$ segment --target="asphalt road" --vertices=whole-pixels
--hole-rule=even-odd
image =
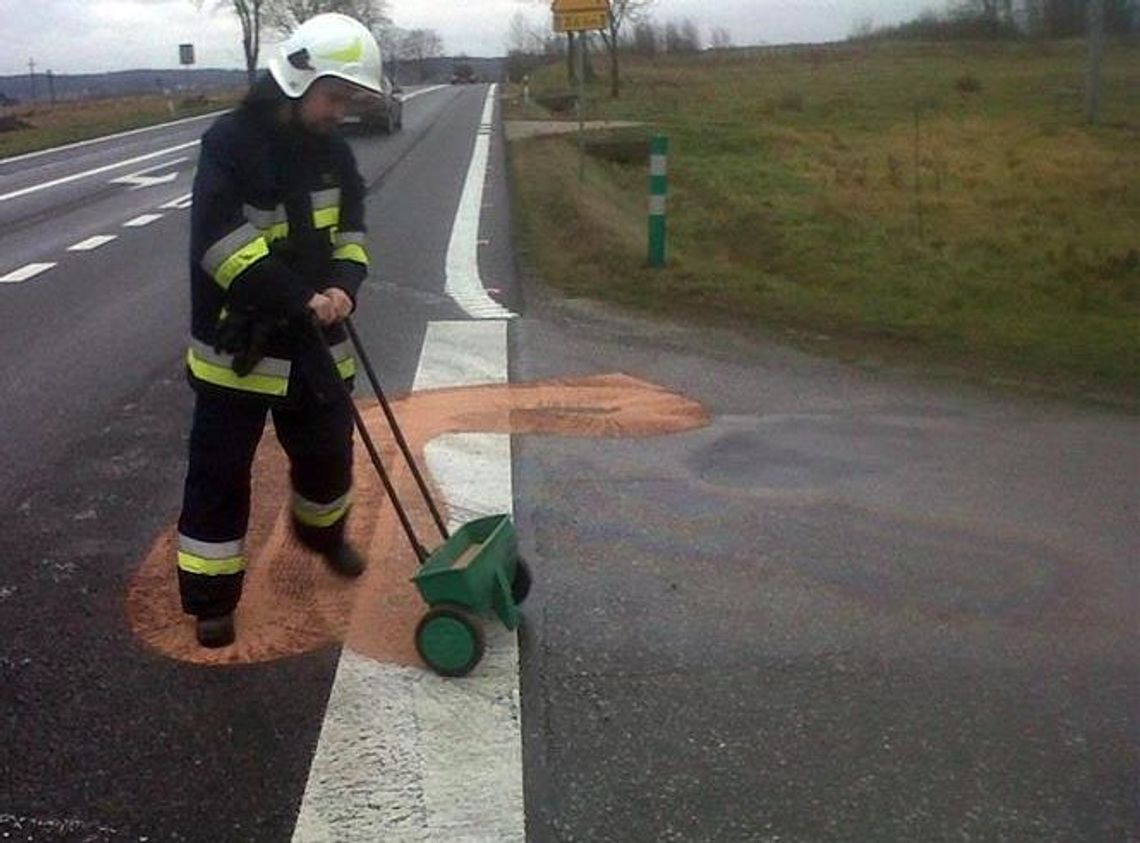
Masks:
[[[1019,399],[846,367],[768,343],[644,321],[550,295],[535,279],[516,280],[502,138],[495,132],[482,218],[480,274],[521,317],[509,324],[511,382],[564,384],[618,372],[630,407],[563,407],[558,434],[514,436],[514,500],[521,545],[536,578],[520,637],[526,838],[536,841],[1140,840],[1138,607],[1140,422],[1113,412]],[[170,660],[138,644],[123,614],[125,595],[139,560],[178,511],[190,396],[180,374],[186,323],[186,208],[158,209],[186,195],[195,148],[190,147],[0,202],[0,277],[34,263],[58,264],[25,281],[0,284],[0,498],[6,527],[0,535],[0,705],[3,721],[0,835],[29,840],[290,840],[340,653],[335,646],[259,665],[204,668]],[[444,291],[448,238],[486,88],[473,86],[427,93],[406,104],[404,132],[391,138],[352,138],[370,187],[369,228],[376,269],[362,296],[356,321],[393,394],[409,390],[428,323],[466,318]],[[129,138],[116,159],[99,146],[0,164],[0,196],[194,141],[203,123]],[[670,432],[648,423],[658,402],[704,408],[703,422]],[[183,157],[141,176],[177,178],[154,186],[108,182]],[[94,251],[67,251],[85,238],[118,236]],[[163,217],[128,229],[123,223],[157,212]],[[473,826],[463,839],[498,840]]]

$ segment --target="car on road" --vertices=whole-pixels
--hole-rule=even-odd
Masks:
[[[363,130],[368,132],[379,130],[389,134],[396,132],[402,128],[403,89],[385,75],[382,79],[382,91],[380,95],[362,93],[355,95],[349,104],[345,124],[358,126]]]
[[[466,62],[453,66],[453,72],[450,80],[451,84],[470,84],[477,83],[479,80],[472,66]]]

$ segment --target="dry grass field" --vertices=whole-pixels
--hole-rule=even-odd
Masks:
[[[1084,51],[1079,43],[886,45],[823,50],[741,51],[626,61],[622,97],[609,99],[602,71],[587,98],[588,117],[645,121],[646,127],[587,139],[585,179],[580,181],[574,136],[517,142],[510,150],[526,259],[544,280],[567,291],[670,315],[806,339],[858,360],[897,358],[989,378],[1130,400],[1140,393],[1140,47],[1115,44],[1106,60],[1105,109],[1099,126],[1086,126],[1083,107]],[[654,131],[670,138],[669,265],[660,271],[646,268],[647,136]],[[552,64],[531,79],[536,100],[565,89],[564,69]],[[513,114],[534,118],[542,109],[516,105]]]
[[[56,104],[23,105],[0,108],[0,158],[163,122],[229,107],[238,101],[242,92],[237,91],[184,98],[172,98],[156,95],[61,102]]]

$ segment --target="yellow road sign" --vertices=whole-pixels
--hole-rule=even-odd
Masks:
[[[608,12],[610,7],[609,0],[553,0],[551,8],[556,15],[560,13],[581,12]]]
[[[554,12],[554,32],[589,31],[603,29],[608,26],[608,10],[601,10],[597,11],[571,12]]]

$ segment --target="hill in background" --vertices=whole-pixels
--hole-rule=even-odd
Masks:
[[[0,105],[43,103],[58,101],[172,93],[189,94],[239,89],[247,84],[244,70],[210,69],[144,69],[92,74],[36,74],[34,80],[29,74],[0,76]],[[436,57],[414,62],[388,63],[385,71],[404,85],[446,83],[450,80],[455,64],[470,64],[481,81],[501,81],[506,60],[499,58]]]

